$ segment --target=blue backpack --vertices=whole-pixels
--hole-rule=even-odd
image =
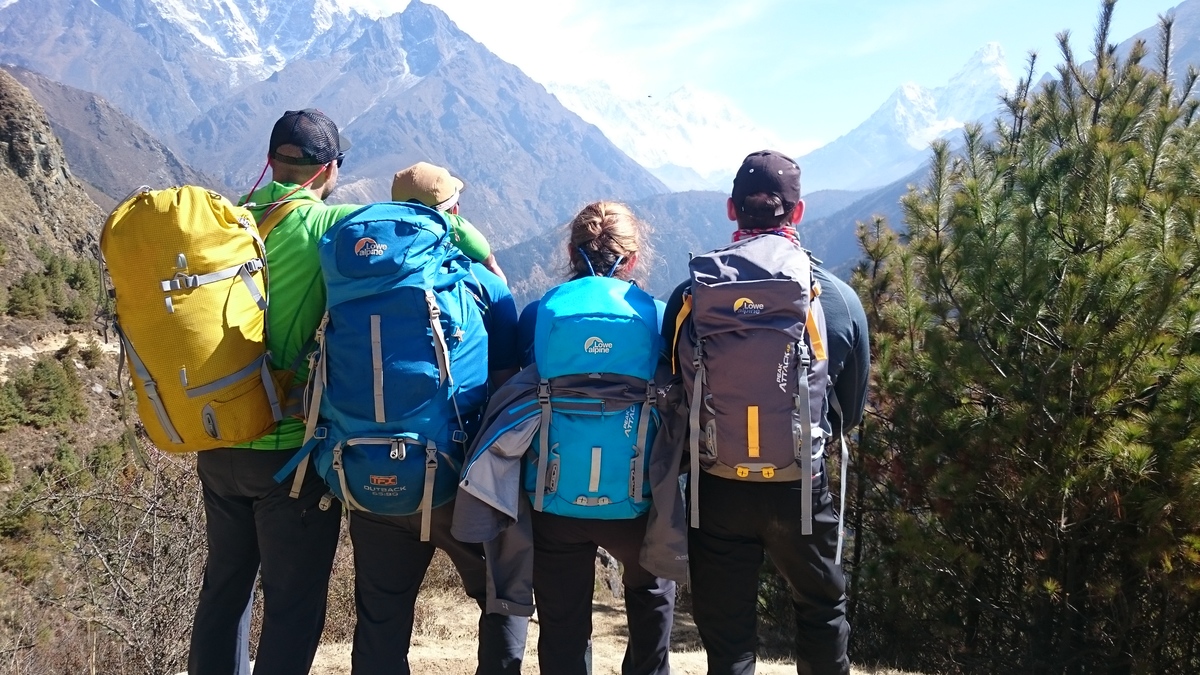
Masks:
[[[637,517],[649,509],[650,485],[644,480],[649,461],[649,449],[659,425],[653,379],[660,352],[659,314],[654,298],[627,281],[595,276],[570,281],[545,293],[538,306],[533,355],[541,379],[538,390],[541,424],[532,448],[525,456],[524,486],[537,510],[570,517],[598,519],[625,519]]]
[[[316,334],[317,348],[310,376],[310,398],[305,446],[276,477],[281,479],[297,469],[291,495],[297,496],[310,452],[317,471],[347,508],[385,515],[422,514],[422,540],[428,540],[430,510],[453,500],[469,437],[476,429],[487,395],[487,336],[479,306],[464,281],[470,274],[470,260],[452,245],[448,223],[441,213],[414,203],[380,203],[366,206],[340,220],[319,240],[318,251],[327,291],[327,310]]]

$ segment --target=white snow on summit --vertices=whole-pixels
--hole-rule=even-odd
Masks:
[[[945,85],[931,89],[911,82],[902,85],[865,121],[847,134],[799,159],[808,186],[812,189],[863,189],[887,184],[912,172],[926,160],[930,141],[956,133],[967,123],[992,120],[1001,109],[1000,96],[1014,92],[1016,80],[1007,68],[1002,47],[996,43],[989,43],[975,53],[961,69]]]
[[[664,97],[652,96],[633,97],[616,92],[608,84],[596,82],[584,85],[552,83],[546,87],[567,108],[598,128],[619,148],[674,190],[706,189],[727,190],[734,170],[749,150],[781,146],[775,134],[756,125],[729,100],[717,94],[687,86],[681,87]]]
[[[260,80],[281,69],[291,59],[301,54],[318,37],[330,29],[339,16],[348,15],[352,9],[359,9],[346,0],[192,0],[150,0],[165,20],[177,26],[196,41],[197,45],[207,50],[230,66],[234,85],[244,80]]]

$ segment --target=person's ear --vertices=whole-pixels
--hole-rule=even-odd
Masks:
[[[727,216],[730,221],[737,221],[737,216],[736,209],[732,198],[727,198]]]
[[[790,221],[794,226],[801,222],[803,216],[805,205],[804,200],[799,200],[793,210]]]
[[[459,205],[456,203],[448,209],[448,213],[454,214],[455,215],[459,214]]]
[[[625,262],[624,266],[627,270],[631,270],[635,269],[638,259],[638,253],[634,252],[628,258]]]

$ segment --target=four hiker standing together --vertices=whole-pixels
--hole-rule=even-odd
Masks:
[[[100,243],[117,295],[117,317],[147,433],[165,451],[199,450],[209,553],[192,634],[188,671],[194,675],[249,673],[248,635],[255,578],[262,580],[263,616],[254,673],[308,673],[318,646],[343,505],[348,511],[355,572],[354,674],[406,673],[417,593],[436,548],[445,550],[479,609],[478,675],[519,673],[535,601],[540,625],[538,660],[542,674],[571,675],[591,672],[591,612],[597,547],[620,561],[630,633],[621,672],[632,675],[667,674],[676,585],[687,581],[710,673],[754,673],[759,570],[767,553],[793,592],[798,673],[848,673],[846,605],[839,518],[825,464],[827,447],[845,452],[844,433],[860,423],[870,363],[865,314],[853,290],[817,265],[800,245],[795,228],[803,216],[799,166],[781,154],[766,150],[748,155],[734,178],[727,216],[737,224],[730,245],[692,258],[689,275],[663,303],[640,288],[652,260],[647,227],[622,203],[602,201],[587,205],[573,218],[561,259],[567,279],[520,313],[485,239],[457,210],[463,183],[441,167],[421,163],[395,174],[391,202],[361,206],[327,205],[349,145],[325,114],[312,109],[286,112],[272,129],[263,176],[237,207],[195,188],[140,192],[116,208]],[[139,246],[162,264],[125,263]]]

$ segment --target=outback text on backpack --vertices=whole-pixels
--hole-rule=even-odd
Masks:
[[[470,260],[453,246],[446,217],[435,210],[414,203],[377,203],[352,212],[328,230],[317,245],[327,292],[327,311],[316,333],[317,351],[313,354],[305,445],[275,477],[282,482],[295,469],[292,496],[297,496],[310,454],[317,471],[347,508],[385,515],[422,514],[422,540],[428,540],[431,510],[453,499],[466,447],[487,396],[487,339],[481,312],[464,280],[470,273]]]
[[[279,218],[273,218],[257,227],[250,213],[204,187],[186,186],[157,190],[142,186],[116,206],[104,223],[100,238],[101,260],[115,294],[115,326],[124,356],[119,365],[128,361],[137,398],[139,415],[151,441],[162,451],[187,452],[230,446],[256,439],[269,432],[287,411],[283,395],[290,381],[287,373],[272,372],[266,345],[266,315],[269,284],[263,240]]]

